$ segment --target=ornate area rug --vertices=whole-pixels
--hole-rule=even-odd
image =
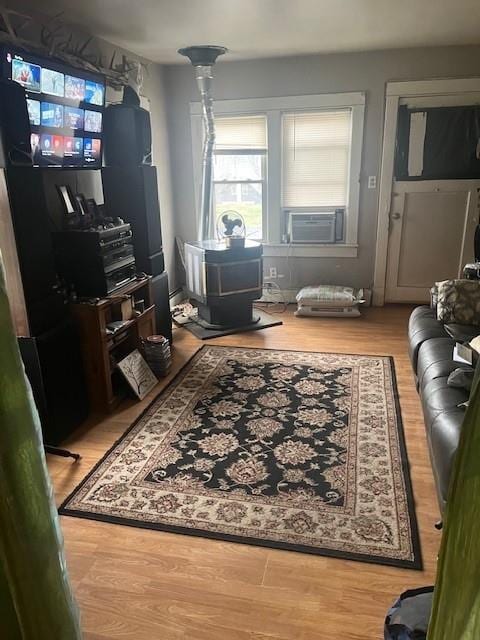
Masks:
[[[97,465],[60,508],[61,514],[285,549],[412,568],[421,568],[419,544],[392,358],[387,357],[333,354],[212,346],[203,347]]]

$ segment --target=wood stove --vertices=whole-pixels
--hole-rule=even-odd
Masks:
[[[262,246],[255,242],[246,240],[244,247],[228,248],[225,243],[211,240],[188,243],[185,246],[185,259],[187,286],[187,292],[190,298],[194,300],[198,309],[198,322],[207,328],[244,326],[258,322],[259,317],[253,313],[253,301],[261,297],[262,293],[263,268],[262,261]]]

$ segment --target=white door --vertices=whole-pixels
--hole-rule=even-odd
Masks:
[[[430,287],[437,281],[460,277],[464,264],[473,260],[473,240],[478,217],[478,208],[480,180],[450,180],[430,181],[393,181],[390,219],[385,296],[386,302],[410,302],[419,303],[428,301]]]
[[[427,121],[422,114],[426,108],[480,105],[480,78],[453,79],[387,83],[386,104],[379,201],[373,296],[373,303],[378,306],[388,302],[426,302],[429,298],[429,288],[438,280],[460,276],[464,263],[473,260],[473,237],[479,213],[477,207],[479,180],[422,180],[396,181],[394,176],[399,107],[405,105],[411,109],[408,154],[408,175],[421,177],[423,169],[423,152]]]

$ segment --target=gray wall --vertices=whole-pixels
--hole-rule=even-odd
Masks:
[[[266,270],[274,264],[286,277],[278,283],[287,288],[290,273],[293,288],[316,282],[370,286],[373,281],[378,191],[365,188],[368,175],[379,175],[383,127],[385,83],[389,81],[450,77],[468,77],[480,74],[480,47],[441,47],[281,58],[234,62],[227,62],[222,57],[215,67],[214,96],[218,99],[231,99],[359,91],[366,91],[366,115],[361,180],[359,223],[359,250],[357,259],[315,258],[297,258],[265,260]],[[168,121],[176,233],[186,240],[195,239],[195,227],[193,177],[189,105],[190,101],[199,101],[192,67],[185,65],[165,67]],[[182,275],[178,270],[176,285]]]

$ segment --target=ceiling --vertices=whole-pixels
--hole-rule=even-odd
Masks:
[[[226,46],[230,49],[229,59],[249,59],[261,57],[443,45],[480,44],[480,0],[42,0],[41,11],[52,14],[64,10],[64,20],[79,25],[95,35],[159,63],[179,63],[183,61],[176,52],[179,47],[195,44],[217,44]]]

